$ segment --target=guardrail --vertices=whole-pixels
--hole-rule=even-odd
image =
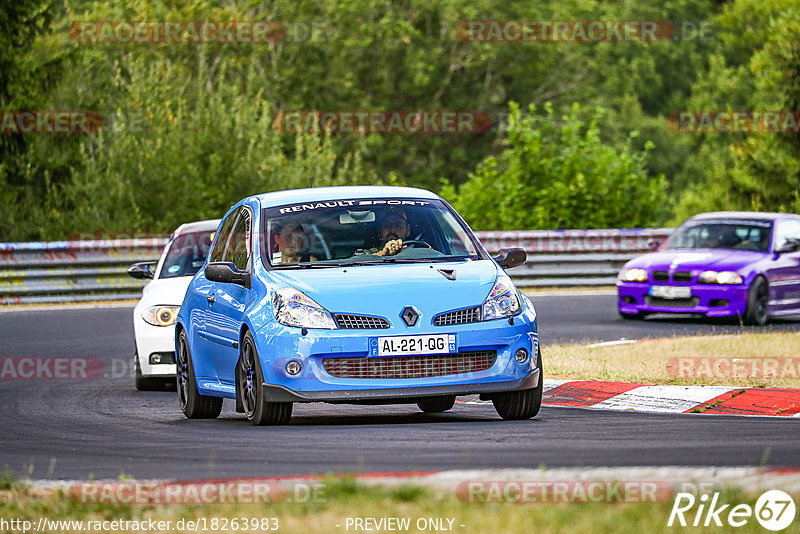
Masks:
[[[0,243],[0,304],[42,303],[132,299],[140,298],[145,281],[132,278],[125,273],[130,263],[158,259],[166,242],[167,238],[133,239],[48,242],[44,243]]]
[[[629,260],[652,249],[670,236],[672,228],[643,228],[630,230],[540,230],[493,232],[475,232],[488,251],[494,253],[504,249],[519,247],[529,254],[527,263],[508,271],[512,279],[521,287],[553,287],[606,286],[615,284],[620,269]]]
[[[529,256],[526,263],[509,271],[510,276],[520,287],[562,287],[614,285],[619,271],[625,263],[636,256],[650,251],[670,236],[672,229],[623,229],[475,232],[489,252],[494,253],[502,249],[515,248],[524,248]]]
[[[158,259],[167,239],[158,236],[144,239],[93,240],[34,243],[0,243],[0,304],[42,303],[132,299],[139,298],[146,280],[133,279],[126,274],[127,268],[134,262]],[[512,277],[521,287],[559,287],[613,285],[619,270],[626,261],[651,249],[654,242],[664,241],[672,229],[638,229],[632,230],[497,231],[476,233],[490,252],[517,247],[525,249],[529,256],[526,264],[509,271]]]

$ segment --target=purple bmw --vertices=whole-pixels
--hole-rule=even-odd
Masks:
[[[636,258],[628,262],[620,272],[617,284],[619,313],[625,319],[638,319],[654,313],[689,313],[715,317],[739,316],[747,324],[764,325],[770,317],[800,313],[800,216],[789,214],[746,212],[716,212],[697,215],[684,222],[657,251]]]

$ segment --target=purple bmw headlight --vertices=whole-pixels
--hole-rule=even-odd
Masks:
[[[724,271],[720,272],[714,271],[704,271],[698,278],[698,283],[709,284],[714,284],[735,285],[743,283],[743,278],[738,273],[731,271]]]

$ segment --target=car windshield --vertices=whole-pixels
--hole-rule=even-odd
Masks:
[[[174,237],[170,243],[158,278],[168,278],[186,276],[193,276],[203,265],[211,245],[213,230],[182,233]]]
[[[669,239],[666,249],[718,249],[741,250],[764,252],[769,250],[771,230],[771,222],[765,221],[704,221],[700,223],[689,223],[680,227]]]
[[[264,244],[265,258],[273,268],[301,268],[367,264],[443,261],[478,257],[478,251],[468,231],[441,201],[432,199],[349,199],[302,203],[264,209]]]

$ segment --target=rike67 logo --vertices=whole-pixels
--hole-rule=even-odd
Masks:
[[[716,491],[710,499],[706,493],[697,498],[694,494],[681,492],[676,495],[674,504],[668,521],[667,526],[679,525],[683,527],[690,526],[698,527],[721,526],[741,527],[745,525],[754,517],[763,528],[773,531],[780,531],[786,529],[794,520],[796,512],[795,503],[790,495],[780,490],[769,490],[760,496],[753,507],[747,504],[739,504],[731,507],[731,504],[722,504],[719,499],[720,493]]]

